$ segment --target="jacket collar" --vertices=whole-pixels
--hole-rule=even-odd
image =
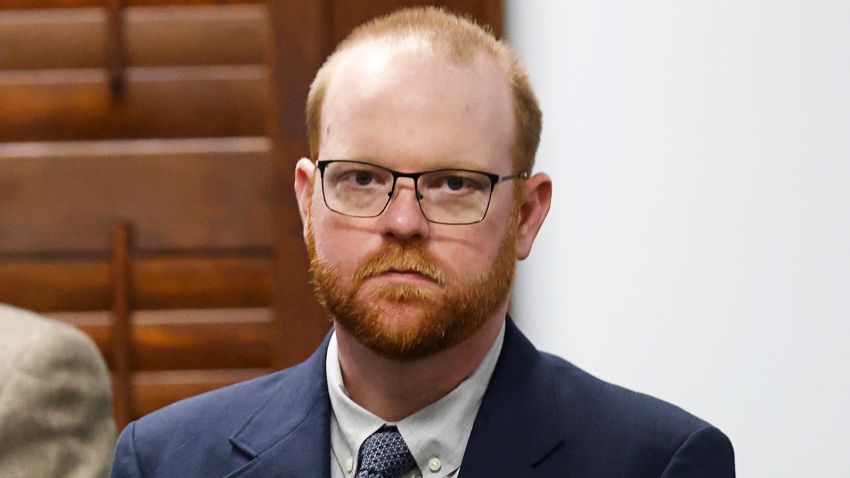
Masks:
[[[503,349],[477,415],[461,467],[461,473],[466,476],[511,477],[515,476],[532,477],[548,473],[542,470],[565,469],[559,466],[567,455],[563,452],[565,442],[558,425],[560,414],[555,401],[551,373],[545,364],[541,355],[508,317]]]
[[[272,394],[251,418],[230,437],[231,444],[253,459],[229,475],[225,478],[255,478],[275,476],[300,477],[330,476],[330,443],[329,431],[330,409],[325,370],[325,357],[331,333],[329,332],[320,346],[307,361],[280,373],[279,383]]]
[[[550,375],[540,354],[508,317],[503,348],[474,423],[461,466],[464,476],[536,476],[544,467],[550,470],[564,459],[564,439],[557,425],[559,412],[556,405]],[[253,459],[225,478],[256,478],[274,476],[299,477],[330,476],[330,442],[329,431],[330,409],[325,370],[325,360],[330,332],[321,345],[307,361],[288,371],[282,372],[277,390],[230,439],[231,443]]]

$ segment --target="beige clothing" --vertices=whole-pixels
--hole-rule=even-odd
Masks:
[[[73,327],[41,317],[35,314],[0,304],[0,478],[94,478],[107,476],[114,447],[115,433],[111,407],[111,391],[108,371],[98,349],[86,335]]]

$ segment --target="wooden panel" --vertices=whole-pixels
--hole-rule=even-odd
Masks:
[[[134,273],[135,289],[134,301],[137,309],[201,307],[208,308],[241,306],[245,307],[270,305],[271,301],[272,258],[269,250],[268,255],[252,257],[170,258],[156,258],[136,261]]]
[[[239,248],[271,248],[271,171],[267,141],[262,137],[229,139],[63,143],[0,144],[0,255],[26,254],[47,251],[58,253],[80,252],[102,254],[109,250],[108,234],[116,222],[130,221],[136,232],[136,247],[141,250]]]
[[[264,5],[236,5],[221,7],[198,7],[136,8],[127,10],[127,37],[129,66],[168,65],[241,64],[264,63],[268,31]]]
[[[111,294],[109,284],[108,261],[93,262],[84,260],[74,260],[51,262],[41,262],[21,260],[0,260],[0,301],[20,307],[42,312],[69,310],[108,310],[111,305]]]
[[[371,19],[391,12],[404,7],[423,6],[433,5],[442,6],[444,2],[429,0],[332,0],[332,16],[333,42],[334,46],[342,40],[357,26]]]
[[[271,361],[269,333],[272,322],[270,311],[263,308],[235,309],[174,310],[139,311],[132,315],[132,336],[133,348],[131,358],[134,370],[155,370],[229,368],[259,368],[268,367]],[[113,357],[111,342],[113,334],[111,316],[105,312],[83,312],[50,314],[54,318],[78,327],[93,339],[112,369]]]
[[[97,67],[105,65],[103,44],[105,13],[104,9],[87,9],[77,11],[51,10],[46,12],[36,11],[20,11],[0,12],[0,69],[54,68],[61,67]]]
[[[127,70],[125,93],[117,102],[110,95],[106,70],[35,70],[0,72],[0,141],[33,141],[132,138],[163,138],[265,135],[264,113],[267,91],[264,68],[257,66],[221,66],[213,67],[131,68]]]
[[[9,9],[40,9],[63,8],[82,8],[101,7],[106,6],[108,0],[0,0],[0,10]],[[124,4],[128,6],[158,6],[181,5],[219,5],[240,4],[263,3],[261,0],[125,0]]]
[[[444,0],[442,3],[449,11],[463,15],[469,15],[482,25],[489,27],[497,37],[502,37],[504,30],[504,9],[502,0]]]
[[[272,257],[225,257],[183,257],[138,259],[134,261],[132,278],[133,288],[133,305],[135,310],[190,308],[262,307],[271,304]],[[108,261],[84,260],[0,259],[0,301],[41,312],[107,310],[111,308]]]
[[[263,63],[266,38],[265,8],[260,5],[234,5],[218,7],[151,7],[126,9],[125,34],[129,66],[151,66],[257,64]],[[75,10],[25,10],[0,13],[0,69],[91,68],[104,67],[106,10],[102,9],[79,9]]]
[[[502,0],[443,0],[439,1],[431,0],[332,0],[332,21],[334,45],[346,37],[353,28],[371,19],[405,7],[424,6],[432,5],[445,8],[449,11],[463,15],[469,15],[481,24],[489,26],[500,37],[503,30],[503,11]]]
[[[135,403],[131,417],[135,419],[181,399],[196,395],[231,384],[251,379],[272,372],[272,369],[216,370],[201,370],[146,372],[136,373],[133,378],[133,394]]]

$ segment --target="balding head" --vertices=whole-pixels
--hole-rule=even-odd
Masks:
[[[514,122],[514,135],[512,153],[515,172],[530,171],[533,166],[541,129],[541,114],[526,73],[515,53],[506,45],[498,40],[489,32],[469,20],[452,15],[436,8],[414,8],[403,10],[378,18],[358,27],[340,44],[318,72],[311,87],[307,104],[307,124],[311,157],[318,160],[322,131],[322,114],[325,98],[331,81],[345,81],[345,78],[336,78],[335,74],[352,50],[373,47],[380,49],[393,48],[420,50],[422,54],[444,56],[461,65],[469,65],[478,57],[484,56],[490,59],[506,77],[510,84]]]

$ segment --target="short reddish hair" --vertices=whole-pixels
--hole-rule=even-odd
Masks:
[[[475,53],[482,52],[491,55],[509,78],[511,87],[516,129],[513,156],[515,172],[531,172],[539,142],[542,123],[542,115],[526,71],[515,52],[505,43],[496,39],[492,33],[469,19],[450,14],[441,9],[433,7],[406,8],[374,19],[358,27],[338,45],[319,70],[311,86],[307,101],[307,125],[310,153],[313,160],[318,160],[321,129],[321,113],[324,96],[338,60],[345,51],[356,45],[369,40],[396,41],[407,39],[420,39],[435,48],[448,54],[451,58],[463,63],[469,62]]]

